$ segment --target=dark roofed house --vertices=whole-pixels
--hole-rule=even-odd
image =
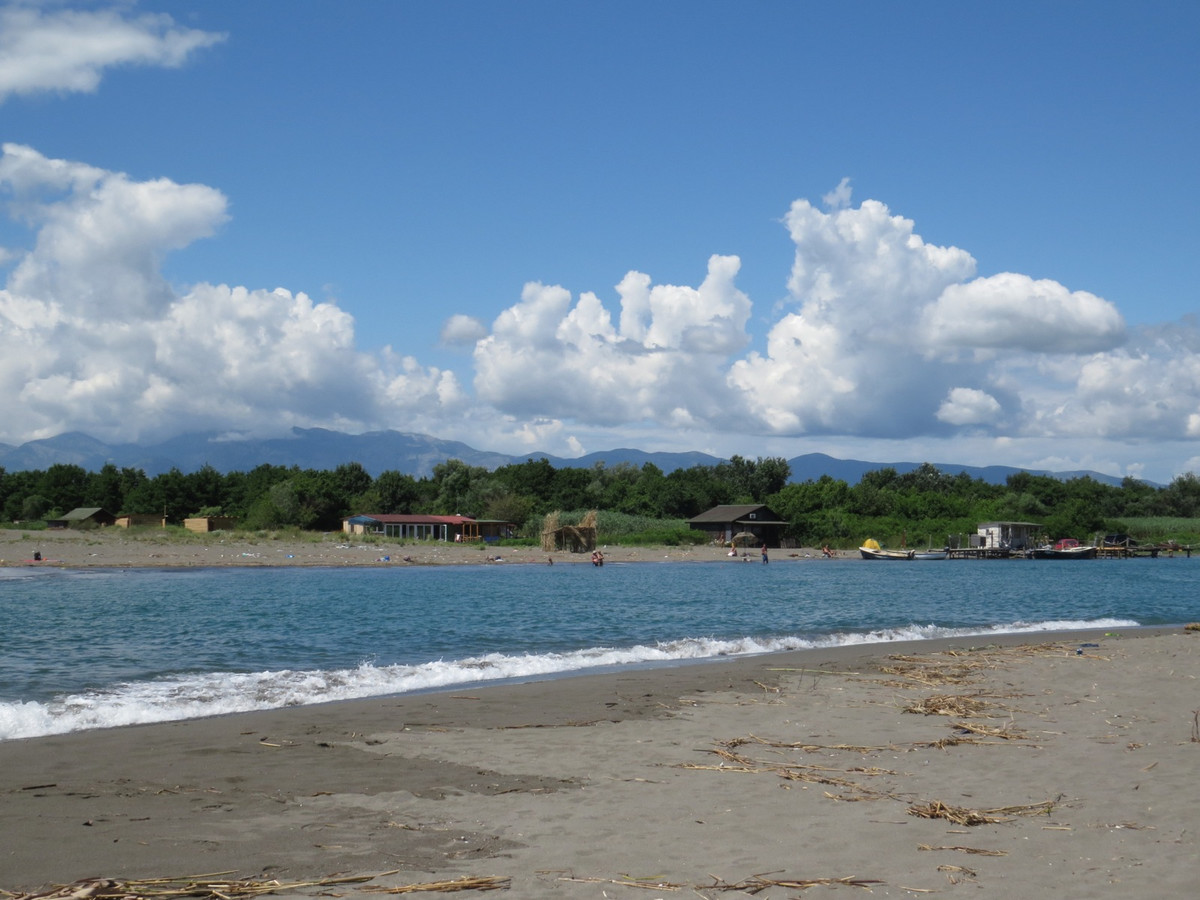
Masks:
[[[706,531],[713,543],[727,544],[740,535],[749,535],[738,541],[746,545],[776,547],[781,546],[782,534],[789,523],[782,519],[767,506],[760,504],[733,504],[717,506],[688,520],[690,528]]]
[[[47,527],[56,528],[82,528],[97,526],[105,526],[114,524],[116,517],[102,508],[76,508],[57,519],[47,521]]]

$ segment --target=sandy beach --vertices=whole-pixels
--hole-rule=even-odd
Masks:
[[[1051,636],[978,645],[950,642],[846,648],[361,701],[0,743],[4,839],[0,855],[0,890],[21,891],[93,877],[139,879],[224,873],[223,878],[299,883],[354,875],[371,877],[366,883],[284,888],[284,895],[364,896],[365,892],[475,878],[458,886],[465,893],[501,886],[518,898],[795,897],[809,884],[894,898],[929,893],[1023,897],[1192,897],[1195,892],[1198,633],[1176,630]]]
[[[395,543],[337,533],[315,534],[301,538],[264,536],[236,532],[203,534],[157,534],[151,529],[132,533],[116,528],[92,530],[69,530],[26,531],[0,528],[0,566],[33,565],[35,554],[42,554],[36,565],[68,567],[215,566],[381,566],[528,563],[591,564],[589,553],[545,552],[537,548],[427,542]],[[607,562],[703,561],[728,560],[728,550],[710,545],[695,547],[623,547],[604,545],[603,550]],[[819,549],[770,550],[771,561],[821,558]],[[748,561],[759,562],[759,550],[750,548]],[[859,554],[842,552],[840,558],[857,559]]]

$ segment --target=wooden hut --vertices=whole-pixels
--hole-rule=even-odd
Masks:
[[[688,520],[690,528],[706,531],[713,543],[730,544],[736,536],[743,545],[765,545],[776,548],[781,546],[783,531],[789,523],[763,504],[738,504],[717,506]]]
[[[232,530],[236,525],[236,518],[225,516],[202,516],[184,518],[184,527],[190,531],[203,533],[221,530],[225,531]]]
[[[47,526],[51,528],[87,528],[114,524],[116,517],[102,508],[76,508],[57,519],[47,521]]]

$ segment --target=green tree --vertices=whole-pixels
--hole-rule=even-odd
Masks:
[[[1187,518],[1193,518],[1200,514],[1200,479],[1191,471],[1175,477],[1165,490],[1163,499],[1168,511],[1168,515]]]
[[[784,458],[759,458],[753,462],[738,455],[733,455],[728,462],[718,463],[714,468],[714,477],[727,483],[733,498],[730,502],[764,502],[767,497],[779,492],[790,478],[790,466]]]
[[[445,515],[470,515],[482,507],[476,490],[479,486],[473,482],[484,480],[488,474],[484,467],[473,467],[458,459],[450,459],[433,467],[433,481],[437,489],[434,505],[437,513]]]
[[[30,494],[22,499],[19,518],[23,521],[35,521],[45,518],[51,507],[50,501],[45,497],[39,494]]]
[[[89,486],[88,472],[80,466],[71,464],[54,464],[47,469],[41,478],[37,491],[49,501],[51,509],[66,513],[76,508],[88,505],[87,490]]]
[[[374,486],[379,505],[379,512],[389,514],[404,514],[411,513],[420,496],[418,483],[413,477],[395,470],[384,470],[375,481]]]
[[[363,495],[372,487],[373,479],[363,466],[357,461],[338,465],[332,474],[332,488],[348,503],[350,499]]]

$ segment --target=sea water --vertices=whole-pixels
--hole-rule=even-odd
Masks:
[[[777,558],[769,564],[745,562],[543,565],[507,563],[475,566],[349,568],[62,569],[0,568],[0,740],[95,728],[435,689],[474,683],[849,644],[1004,633],[1176,624],[1200,619],[1200,558],[1086,561],[950,561],[878,562]]]

